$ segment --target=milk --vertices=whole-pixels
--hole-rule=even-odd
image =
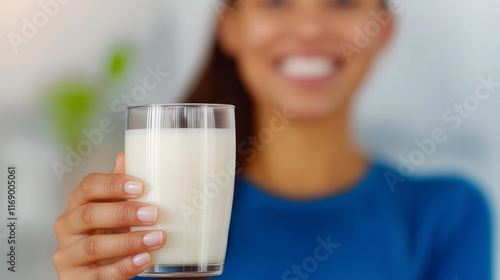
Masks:
[[[142,180],[145,184],[144,196],[136,200],[154,205],[159,209],[159,221],[154,227],[133,227],[131,231],[161,229],[167,233],[167,242],[163,249],[152,253],[152,265],[173,266],[187,266],[222,265],[225,257],[234,186],[235,140],[235,129],[166,128],[151,130],[141,129],[127,130],[125,139],[126,163],[126,173]]]

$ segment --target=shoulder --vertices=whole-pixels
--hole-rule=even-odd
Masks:
[[[492,222],[490,208],[484,195],[478,187],[468,181],[456,176],[405,177],[392,169],[385,167],[378,167],[377,175],[379,184],[386,184],[386,176],[392,177],[391,181],[398,180],[394,187],[385,197],[384,202],[390,206],[394,213],[412,238],[415,249],[423,255],[436,254],[435,259],[452,258],[459,258],[459,256],[474,256],[480,262],[485,262],[477,267],[487,266],[492,236]],[[462,263],[460,258],[456,263]]]
[[[483,195],[479,188],[467,180],[458,176],[435,175],[425,176],[409,176],[402,174],[395,169],[386,165],[378,163],[374,165],[374,173],[378,180],[386,184],[389,190],[393,193],[410,193],[418,196],[432,194],[435,196],[451,196],[466,199],[475,199],[484,200]]]
[[[454,209],[454,212],[459,209],[467,210],[467,208],[474,207],[488,212],[488,204],[483,193],[478,187],[467,180],[458,176],[444,176],[440,175],[428,176],[406,176],[400,173],[396,170],[383,164],[376,164],[374,168],[374,175],[379,185],[383,185],[391,199],[392,200],[396,199],[402,201],[407,204],[424,208],[438,208],[442,211],[448,208]]]
[[[480,189],[475,185],[464,179],[457,176],[405,176],[394,169],[385,165],[377,164],[375,168],[378,178],[379,184],[385,184],[392,201],[394,201],[407,209],[412,209],[424,215],[442,216],[450,221],[455,220],[462,220],[467,217],[474,216],[481,219],[489,219],[489,207],[484,195]]]

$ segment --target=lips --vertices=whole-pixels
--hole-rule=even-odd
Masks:
[[[283,77],[296,80],[317,80],[332,77],[337,72],[339,65],[335,59],[329,56],[314,56],[292,55],[293,56],[288,56],[281,59],[278,65],[278,70]]]

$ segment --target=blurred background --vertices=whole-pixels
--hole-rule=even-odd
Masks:
[[[191,0],[145,1],[117,0],[100,1],[64,0],[20,1],[0,0],[0,167],[4,170],[12,164],[18,167],[17,209],[18,225],[17,273],[7,273],[5,254],[1,255],[0,279],[57,279],[52,263],[52,255],[58,244],[51,225],[64,210],[68,194],[86,174],[93,172],[109,172],[113,167],[116,155],[124,149],[125,107],[133,104],[179,102],[200,71],[210,47],[221,0]],[[403,159],[410,160],[412,152],[420,148],[415,143],[431,137],[434,130],[443,129],[448,137],[424,162],[413,165],[412,174],[417,176],[435,173],[458,174],[480,185],[493,207],[496,235],[500,232],[500,134],[497,122],[500,117],[500,86],[491,87],[491,96],[485,100],[474,101],[475,89],[486,80],[500,81],[500,37],[498,33],[500,0],[434,0],[405,1],[393,0],[392,7],[397,19],[396,35],[390,47],[377,64],[356,103],[354,122],[360,145],[368,153],[396,167],[400,166]],[[3,225],[0,229],[0,252],[6,251],[7,228]],[[463,116],[448,112],[457,104],[465,106],[468,114]],[[143,80],[147,75],[157,81],[153,87],[144,87]],[[495,264],[500,265],[500,243],[496,242]],[[6,209],[6,191],[2,188],[0,209]],[[6,172],[0,171],[0,182],[6,182]],[[0,210],[0,219],[6,220],[7,211]]]

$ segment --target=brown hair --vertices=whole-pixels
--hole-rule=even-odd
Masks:
[[[248,95],[238,75],[234,60],[223,54],[217,42],[213,48],[212,53],[204,71],[198,82],[192,90],[185,101],[191,103],[216,103],[231,104],[235,106],[236,136],[236,146],[244,142],[253,132],[253,123],[252,104]],[[237,153],[237,163],[241,166],[245,158],[239,153]]]

